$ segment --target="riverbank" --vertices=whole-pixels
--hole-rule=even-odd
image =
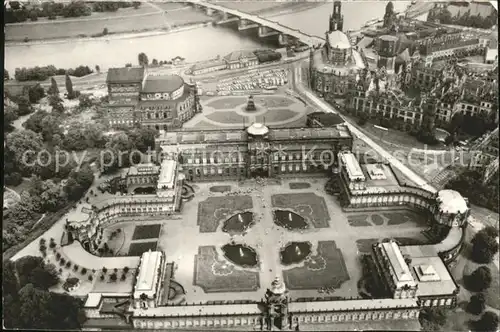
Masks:
[[[5,40],[5,46],[28,46],[35,45],[58,44],[74,41],[80,42],[95,41],[107,41],[124,39],[141,38],[181,32],[213,25],[212,24],[212,20],[207,20],[203,22],[186,23],[186,24],[179,26],[174,26],[170,29],[166,28],[160,29],[151,29],[135,30],[131,32],[114,33],[112,32],[106,35],[98,37],[79,37],[67,38],[69,37],[61,38],[50,38],[39,40],[35,40],[27,42],[13,41]]]
[[[106,41],[122,39],[142,38],[180,32],[209,25],[213,22],[213,18],[205,14],[187,7],[183,7],[167,12],[153,12],[135,15],[106,18],[101,17],[97,18],[52,22],[44,22],[37,26],[32,22],[24,24],[12,24],[6,26],[6,33],[5,46],[24,46],[65,43],[71,41],[85,42],[90,41]],[[295,13],[312,9],[323,3],[285,3],[270,7],[253,10],[247,10],[247,12],[266,18]],[[127,22],[131,19],[142,21],[146,19],[149,23],[145,25],[140,22],[135,22],[134,26],[141,25],[143,29],[137,30],[130,30]],[[100,35],[103,30],[96,30],[95,25],[103,24],[108,31],[107,35]],[[234,3],[227,7],[234,9],[249,4],[241,3]],[[121,26],[112,26],[120,21]],[[183,10],[183,13],[169,13]],[[57,26],[57,31],[49,31]],[[38,30],[35,34],[29,30]],[[40,28],[47,30],[45,34]]]

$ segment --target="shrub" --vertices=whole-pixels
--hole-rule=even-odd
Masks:
[[[70,268],[72,264],[70,264],[72,263],[68,261],[66,264],[66,268]]]
[[[105,278],[105,276],[103,275],[102,276],[101,274],[100,279],[102,282]]]
[[[115,281],[117,280],[117,275],[118,274],[114,273],[110,275],[110,280],[114,282]]]
[[[81,274],[83,275],[87,273],[87,269],[86,268],[82,268],[81,270]]]
[[[126,278],[126,275],[124,274],[122,274],[121,279],[123,282]]]
[[[50,248],[53,249],[56,247],[56,243],[55,242],[51,242],[49,245]]]
[[[102,270],[102,271],[104,274],[109,270],[105,267],[103,267]]]
[[[123,269],[124,272],[127,273],[128,273],[129,269],[128,265],[127,267],[126,265]]]
[[[88,278],[89,281],[92,281],[93,280],[93,276],[91,275],[89,275]]]

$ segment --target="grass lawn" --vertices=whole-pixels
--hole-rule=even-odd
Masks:
[[[297,183],[290,183],[289,185],[290,189],[306,189],[310,188],[311,185],[309,183],[299,182]]]
[[[283,272],[285,282],[287,287],[292,290],[305,289],[316,289],[322,287],[329,287],[340,288],[343,283],[350,279],[341,251],[336,246],[335,241],[322,241],[318,243],[318,255],[306,259],[304,266],[290,269]]]
[[[136,226],[132,237],[132,240],[137,240],[154,238],[158,238],[160,233],[161,228],[161,224],[154,224],[152,225],[144,225]]]
[[[207,103],[207,106],[211,107],[215,109],[232,109],[238,107],[236,106],[245,105],[247,102],[247,98],[241,97],[229,98],[225,97],[227,98],[221,98],[211,101]]]
[[[259,96],[255,98],[256,103],[263,105],[261,106],[270,107],[288,107],[298,102],[285,96]]]
[[[222,197],[209,197],[204,201],[199,203],[198,210],[198,216],[197,223],[200,227],[200,232],[204,233],[209,232],[215,232],[217,229],[221,221],[225,221],[238,212],[245,212],[253,207],[252,197],[248,196],[226,196]]]
[[[218,259],[215,247],[210,246],[199,247],[198,253],[195,257],[194,280],[194,284],[202,288],[206,293],[219,292],[241,292],[254,291],[258,289],[260,285],[259,277],[259,273],[255,272],[235,269],[233,265]]]
[[[371,223],[367,221],[368,217],[368,215],[364,214],[362,215],[356,215],[348,216],[347,220],[348,220],[349,225],[355,227],[359,227],[372,226],[372,224]]]
[[[373,223],[373,224],[378,225],[382,225],[384,224],[384,220],[381,216],[377,214],[373,214],[372,216],[371,214],[371,219]]]
[[[133,243],[131,244],[129,249],[128,256],[141,256],[143,253],[149,251],[147,250],[155,251],[157,247],[157,241],[148,241],[150,242],[145,242]]]
[[[231,186],[226,185],[222,185],[220,186],[213,186],[208,189],[212,192],[218,193],[222,193],[231,191]]]
[[[284,208],[292,210],[307,220],[316,228],[324,228],[329,227],[329,222],[330,218],[324,198],[312,193],[302,193],[298,194],[283,194],[273,195],[271,198],[273,207],[278,208]]]
[[[461,285],[461,292],[464,297],[463,299],[467,299],[475,292],[471,292],[464,286],[464,277],[469,275],[480,266],[486,265],[490,268],[492,276],[492,281],[491,285],[484,293],[486,297],[486,304],[495,309],[500,310],[500,298],[498,295],[500,293],[499,270],[494,263],[486,264],[479,264],[469,259],[469,248],[465,247],[460,255],[458,256],[456,264],[452,267],[451,271],[457,283]]]
[[[233,111],[220,111],[207,115],[206,114],[206,118],[213,121],[225,124],[242,124],[245,120],[245,124],[249,122],[247,118],[242,116],[238,114]]]
[[[265,122],[267,123],[280,122],[288,120],[297,115],[298,114],[288,109],[271,109],[266,112],[266,113],[262,115],[256,116],[256,121],[260,123],[264,123]]]

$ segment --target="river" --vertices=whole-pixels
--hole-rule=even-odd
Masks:
[[[141,52],[147,53],[149,59],[168,60],[176,56],[184,57],[187,61],[192,62],[211,59],[219,55],[223,56],[235,50],[260,48],[266,45],[256,37],[245,35],[229,28],[208,26],[159,35],[136,38],[101,40],[72,40],[62,43],[55,43],[24,45],[5,45],[5,67],[10,73],[14,73],[15,68],[51,65],[61,68],[71,68],[80,65],[87,65],[92,68],[97,64],[103,69],[122,66],[128,63],[137,64],[137,55]],[[272,16],[270,20],[277,21],[290,27],[314,35],[323,36],[328,27],[328,19],[333,7],[331,2],[318,7],[296,13],[276,16]],[[342,12],[344,16],[344,31],[360,29],[368,20],[383,17],[387,2],[372,1],[374,2],[342,2]],[[405,1],[398,1],[393,3],[396,11],[405,9],[410,3]]]

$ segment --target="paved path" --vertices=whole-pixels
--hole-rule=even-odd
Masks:
[[[436,192],[435,188],[427,183],[427,181],[411,170],[388,152],[363,133],[356,127],[346,120],[346,123],[351,132],[356,136],[362,140],[383,158],[387,160],[389,163],[400,171],[412,181],[422,188],[431,192]],[[300,92],[306,96],[311,101],[325,112],[330,113],[338,113],[332,106],[317,97],[303,86],[302,83],[300,66],[296,66],[295,71],[297,86]]]

